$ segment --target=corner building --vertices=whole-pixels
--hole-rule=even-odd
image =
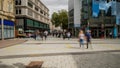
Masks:
[[[80,27],[81,21],[80,22],[81,18],[81,10],[82,6],[81,3],[82,5],[82,0],[69,0],[68,3],[68,13],[69,11],[68,16],[69,16],[68,20],[69,18],[68,25],[69,29],[71,29],[74,36],[77,36],[78,33],[81,26]]]
[[[15,23],[14,9],[14,0],[0,0],[0,40],[8,39],[16,37],[15,36],[15,31],[14,33],[15,29],[14,26],[15,28],[15,24],[14,21]]]
[[[49,30],[49,9],[39,0],[15,0],[15,7],[16,11],[15,9],[16,15],[15,14],[16,18],[16,37],[18,33],[19,35],[19,31],[23,31],[21,32],[24,33],[29,30],[30,31],[41,30],[39,31],[45,30]]]

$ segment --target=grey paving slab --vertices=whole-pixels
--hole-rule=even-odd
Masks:
[[[31,57],[24,57],[20,58],[4,59],[0,59],[1,63],[0,64],[0,68],[1,68],[2,64],[3,65],[9,66],[5,68],[9,68],[10,66],[14,68],[14,67],[18,68],[17,67],[23,68],[27,65],[32,61],[44,61],[42,68],[102,68],[100,67],[105,68],[118,68],[120,67],[119,63],[120,64],[119,58],[120,56],[120,52],[110,52],[112,53],[107,53],[91,54],[81,54],[71,55],[73,54],[65,55],[61,55],[51,56],[47,56]],[[20,67],[21,66],[23,67]]]
[[[118,44],[119,40],[113,40],[109,39],[105,40],[98,39],[94,39],[91,41],[96,42],[100,44],[92,44],[92,48],[86,49],[85,50],[86,46],[85,46],[82,48],[79,47],[79,41],[78,43],[77,39],[63,40],[59,38],[49,38],[45,41],[31,39],[29,40],[28,38],[28,41],[21,44],[0,49],[0,68],[23,68],[32,61],[44,61],[43,68],[120,68],[119,64],[120,62],[118,60],[120,56],[120,52],[112,52],[92,53],[88,53],[86,52],[109,51],[120,50],[120,45]],[[114,41],[114,44],[110,44],[112,40],[113,43]],[[100,40],[102,43],[101,45],[99,42]],[[109,43],[109,44],[106,43],[110,42]],[[52,55],[53,54],[55,55]],[[110,59],[112,60],[109,60]]]

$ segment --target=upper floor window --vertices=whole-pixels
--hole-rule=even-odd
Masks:
[[[16,8],[16,14],[21,14],[22,12],[21,13],[21,8]]]
[[[15,5],[21,5],[21,0],[15,0]]]
[[[32,11],[28,9],[28,14],[29,16],[33,16],[33,12]]]
[[[8,9],[8,12],[13,12],[13,2],[10,0],[8,2],[8,7],[7,5]]]
[[[35,9],[36,11],[40,11],[39,10],[36,6]]]
[[[40,10],[40,13],[43,14],[43,12],[44,11]]]
[[[32,3],[28,2],[28,6],[32,8],[33,8],[33,7]]]

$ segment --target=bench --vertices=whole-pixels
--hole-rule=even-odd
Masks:
[[[41,68],[43,63],[43,61],[32,61],[25,67],[28,68]]]

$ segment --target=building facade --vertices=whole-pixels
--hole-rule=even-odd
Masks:
[[[83,0],[82,3],[82,17],[81,22],[82,22],[81,24],[82,28],[86,30],[89,29],[90,29],[92,33],[92,37],[97,38],[108,38],[111,36],[108,34],[112,33],[113,37],[117,37],[119,32],[120,32],[119,28],[120,30],[119,24],[118,25],[117,22],[118,19],[118,23],[119,23],[119,19],[116,18],[120,16],[117,15],[119,15],[118,4],[120,7],[119,2],[118,0]]]
[[[19,35],[19,32],[22,33],[24,33],[29,30],[33,31],[38,30],[49,30],[49,21],[50,23],[49,18],[49,9],[39,0],[15,0],[15,7],[16,11],[15,9],[16,15],[16,37],[18,33]],[[22,32],[20,32],[21,30]]]
[[[0,39],[5,40],[3,39],[14,38],[15,36],[15,34],[14,29],[15,31],[14,27],[15,23],[14,24],[15,20],[14,9],[14,0],[0,0]]]
[[[81,22],[80,19],[81,21],[81,9],[82,5],[81,4],[82,0],[69,0],[68,3],[69,7],[68,8],[69,14],[68,15],[69,19],[68,24],[69,29],[71,29],[74,36],[75,35],[76,35],[79,30]]]

